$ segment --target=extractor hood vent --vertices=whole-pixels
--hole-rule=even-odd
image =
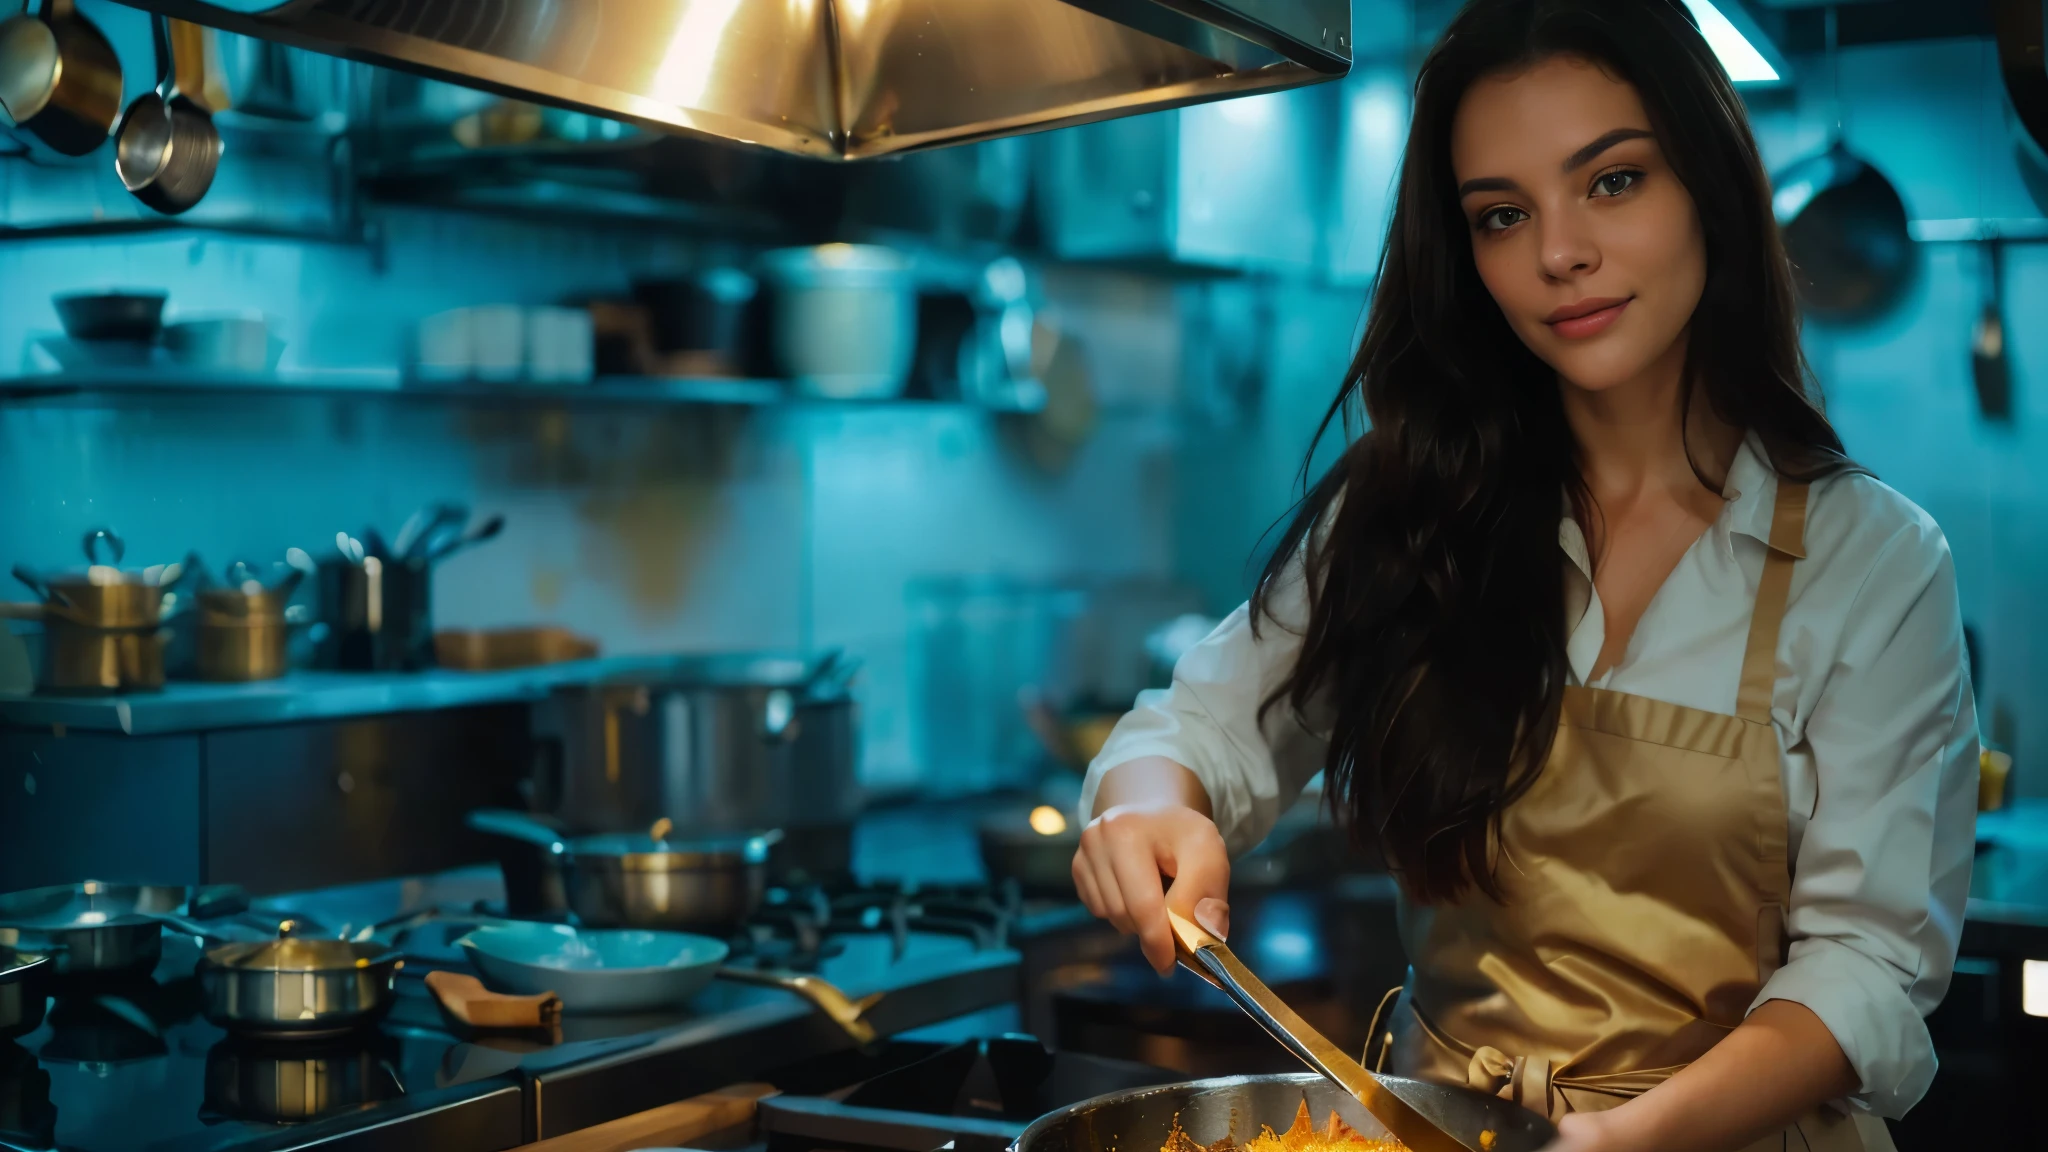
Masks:
[[[131,0],[138,5],[231,31],[666,130],[754,144],[802,155],[849,160],[981,139],[1310,83],[1345,74],[1351,57],[1349,0],[286,0]]]

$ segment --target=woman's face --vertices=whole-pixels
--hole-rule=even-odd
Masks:
[[[1665,160],[1636,89],[1577,57],[1553,57],[1523,71],[1486,78],[1469,88],[1453,124],[1452,161],[1479,275],[1520,339],[1572,386],[1602,392],[1682,365],[1687,327],[1702,294],[1706,271],[1704,239],[1692,199]]]

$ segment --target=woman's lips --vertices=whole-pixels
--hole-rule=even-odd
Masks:
[[[1569,339],[1582,339],[1603,331],[1619,318],[1630,302],[1630,298],[1585,300],[1559,309],[1545,320],[1557,335]]]

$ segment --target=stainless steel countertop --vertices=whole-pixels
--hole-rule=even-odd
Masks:
[[[408,673],[295,672],[276,680],[239,684],[172,681],[162,692],[102,697],[0,693],[0,725],[41,728],[59,725],[72,729],[155,735],[536,700],[558,686],[589,682],[613,675],[660,670],[679,659],[674,655],[625,655],[503,671],[469,672],[439,669]]]

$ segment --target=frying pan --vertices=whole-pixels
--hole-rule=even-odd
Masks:
[[[1304,1100],[1319,1129],[1333,1112],[1362,1136],[1387,1140],[1391,1135],[1358,1101],[1326,1078],[1311,1072],[1275,1075],[1228,1077],[1112,1093],[1048,1114],[1028,1126],[1008,1152],[1069,1152],[1073,1149],[1120,1149],[1126,1152],[1153,1152],[1163,1146],[1176,1123],[1199,1148],[1230,1138],[1242,1143],[1258,1135],[1262,1125],[1280,1133],[1291,1125]],[[1503,1102],[1476,1092],[1384,1076],[1383,1081],[1407,1094],[1439,1096],[1449,1110],[1468,1108],[1475,1117],[1491,1111]],[[1504,1152],[1527,1152],[1541,1145],[1516,1143],[1504,1132],[1496,1145]]]
[[[525,995],[555,992],[567,1012],[618,1013],[680,1005],[707,986],[730,951],[724,942],[707,937],[660,931],[579,929],[565,925],[512,921],[477,928],[457,941],[488,986],[496,991]]]
[[[1777,176],[1773,204],[1806,308],[1812,314],[1828,320],[1854,322],[1877,317],[1897,303],[1912,280],[1918,253],[1909,233],[1906,208],[1894,186],[1880,171],[1855,155],[1838,140],[1825,151],[1799,162]]]
[[[1832,5],[1826,11],[1826,51],[1833,72],[1835,123],[1830,145],[1822,152],[1795,164],[1775,178],[1772,204],[1807,312],[1823,319],[1851,323],[1873,319],[1896,304],[1912,281],[1918,251],[1910,236],[1906,208],[1895,187],[1880,171],[1852,153],[1842,141],[1836,14]]]
[[[171,912],[185,905],[188,893],[184,887],[84,881],[76,884],[45,887],[0,895],[0,946],[19,947],[51,954],[55,974],[145,972],[154,968],[161,954],[161,929],[153,914]]]
[[[114,49],[98,28],[75,13],[73,0],[44,0],[40,19],[21,14],[0,24],[0,110],[57,152],[71,156],[85,156],[104,143],[121,110],[122,71]]]

